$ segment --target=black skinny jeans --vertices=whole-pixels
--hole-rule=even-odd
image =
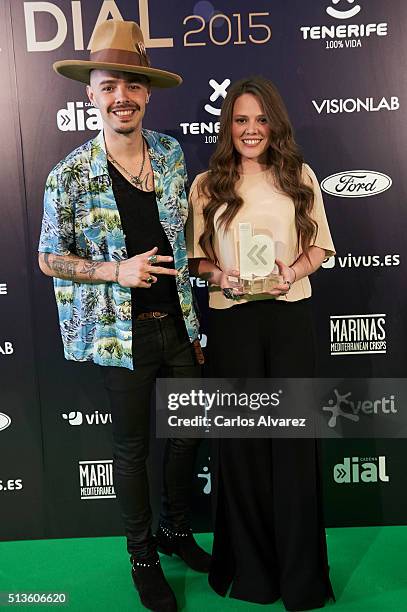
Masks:
[[[169,315],[165,318],[135,321],[133,327],[133,349],[134,371],[113,367],[103,367],[102,371],[111,406],[113,429],[113,462],[114,484],[124,523],[128,552],[139,559],[150,559],[155,553],[155,546],[151,531],[152,514],[149,497],[149,489],[146,465],[149,449],[150,425],[150,415],[152,408],[152,393],[156,377],[200,377],[200,372],[182,318]],[[196,452],[200,441],[196,439],[168,439],[164,455],[162,508],[160,518],[161,523],[177,531],[184,531],[190,528],[189,516],[190,496]]]

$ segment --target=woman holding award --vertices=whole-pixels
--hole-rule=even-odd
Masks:
[[[209,359],[212,377],[312,377],[314,373],[314,341],[310,310],[311,285],[308,278],[334,250],[318,183],[313,171],[303,163],[283,101],[272,83],[260,76],[239,81],[230,87],[221,112],[219,139],[207,172],[198,176],[191,187],[190,199],[192,207],[187,234],[191,272],[209,280],[210,311],[209,332]],[[215,490],[215,526],[213,560],[208,582],[216,592],[236,598],[257,603],[271,603],[282,598],[287,610],[307,610],[322,607],[333,594],[329,580],[316,441],[309,439],[222,439],[217,442],[213,469]]]

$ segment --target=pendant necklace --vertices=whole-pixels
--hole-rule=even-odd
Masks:
[[[130,179],[130,181],[134,186],[139,187],[142,185],[141,177],[144,169],[146,153],[146,148],[145,143],[143,138],[143,150],[142,161],[141,165],[140,170],[137,176],[136,176],[131,173],[116,160],[112,157],[109,151],[107,151],[107,156],[110,161],[121,169]]]

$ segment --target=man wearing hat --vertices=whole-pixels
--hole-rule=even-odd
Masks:
[[[41,271],[53,277],[65,357],[77,361],[91,361],[100,366],[111,404],[113,431],[114,482],[123,517],[132,567],[132,576],[144,606],[155,611],[172,611],[177,609],[176,599],[162,572],[157,550],[170,554],[177,553],[192,569],[208,572],[210,556],[195,543],[189,524],[189,499],[197,446],[197,440],[168,439],[164,459],[164,488],[159,528],[155,538],[151,532],[151,514],[146,467],[148,448],[152,390],[157,376],[198,377],[200,359],[197,318],[193,307],[183,227],[187,217],[186,173],[182,150],[174,138],[141,128],[152,87],[161,88],[177,86],[183,81],[178,75],[151,67],[145,49],[141,30],[136,23],[109,19],[96,28],[89,61],[57,61],[53,68],[61,75],[86,83],[89,100],[100,110],[104,128],[98,136],[72,152],[51,171],[46,184],[39,259]]]

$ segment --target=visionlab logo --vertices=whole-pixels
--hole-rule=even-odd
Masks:
[[[81,499],[112,499],[116,497],[113,482],[113,477],[112,460],[94,460],[90,461],[79,461],[79,469],[80,491]]]
[[[221,104],[226,97],[227,93],[227,88],[232,81],[228,78],[218,83],[215,79],[210,79],[208,83],[212,91],[209,96],[209,102],[204,105],[204,109],[211,117],[219,117],[221,112]],[[215,143],[217,140],[217,135],[219,131],[220,124],[219,121],[208,121],[206,122],[191,122],[193,123],[184,122],[179,124],[183,134],[200,135],[205,135],[204,142],[207,143]]]
[[[13,354],[14,352],[14,348],[12,342],[8,341],[4,341],[3,343],[0,343],[0,356],[9,356]]]
[[[0,413],[0,431],[2,431],[8,428],[11,424],[11,419],[8,415],[4,413]]]
[[[102,129],[102,121],[100,111],[94,107],[90,102],[76,101],[78,102],[67,102],[66,107],[58,110],[57,113],[57,126],[60,131],[84,131],[87,129],[93,131]]]
[[[387,350],[386,329],[386,314],[359,314],[357,315],[334,315],[330,316],[330,347],[331,355],[352,355],[375,354],[385,354]]]
[[[376,171],[360,170],[337,172],[323,179],[320,187],[327,193],[338,197],[347,198],[368,197],[377,195],[382,193],[390,188],[392,184],[392,179],[385,174]]]
[[[91,425],[106,425],[112,423],[112,418],[110,413],[101,413],[97,410],[90,414],[85,414],[80,411],[74,411],[67,413],[62,413],[62,418],[67,421],[72,426]]]
[[[327,412],[330,416],[328,422],[328,427],[333,429],[337,426],[339,422],[348,420],[357,423],[359,422],[361,416],[367,415],[370,417],[373,415],[386,415],[397,414],[397,409],[394,394],[389,397],[384,396],[379,398],[359,399],[351,397],[353,392],[340,393],[336,387],[334,390],[334,398],[330,398],[327,405],[322,407],[323,412]]]
[[[333,470],[334,481],[339,484],[377,483],[380,482],[387,483],[391,480],[387,473],[386,466],[386,456],[380,456],[378,457],[345,457],[342,463],[335,464]]]
[[[333,24],[309,26],[310,25],[300,27],[303,39],[313,41],[322,39],[325,49],[338,50],[348,48],[360,48],[366,39],[387,36],[388,32],[388,25],[386,22],[376,23],[350,23],[350,20],[357,16],[362,10],[362,3],[357,3],[356,0],[331,0],[330,4],[325,8],[325,12],[330,18],[335,20]]]
[[[349,114],[367,112],[396,111],[400,108],[399,98],[396,96],[387,97],[345,98],[324,99],[318,100],[312,100],[312,104],[319,115],[324,114],[328,115],[333,114],[340,114],[344,113]]]

